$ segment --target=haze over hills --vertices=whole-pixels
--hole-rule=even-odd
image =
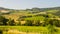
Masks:
[[[60,0],[0,0],[0,34],[60,34]]]
[[[45,13],[50,13],[55,15],[60,15],[60,7],[51,7],[51,8],[37,8],[37,7],[35,7],[31,9],[24,9],[22,10],[20,9],[20,10],[16,10],[16,9],[9,9],[9,8],[0,7],[0,12],[1,10],[5,10],[5,13],[11,14],[10,13],[16,13],[17,12],[17,13],[21,11],[23,11],[24,12],[27,11],[32,13],[39,13],[39,12],[42,12],[42,14],[45,12]],[[4,14],[4,11],[3,11]],[[8,10],[6,11],[6,10]],[[8,11],[8,12],[7,11]]]
[[[46,8],[39,8],[35,7],[31,9],[35,9],[46,10],[47,9],[48,11],[48,9],[50,10],[53,9],[51,10],[56,9],[60,9],[60,7],[56,7]],[[0,10],[6,10],[4,9],[8,10],[9,8],[0,7]],[[14,9],[12,10],[16,10],[18,9]],[[23,10],[24,10],[24,9],[23,8]]]

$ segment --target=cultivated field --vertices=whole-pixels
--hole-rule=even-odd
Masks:
[[[3,30],[3,34],[51,34],[51,32],[48,32],[50,31],[46,28],[48,27],[36,26],[0,26],[0,30]],[[60,28],[58,28],[59,31],[58,32],[54,32],[54,34],[60,34]],[[52,32],[52,34],[53,34],[53,33]]]

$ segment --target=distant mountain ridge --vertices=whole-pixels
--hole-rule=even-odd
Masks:
[[[44,10],[49,9],[47,10],[57,9],[55,10],[60,9],[60,7],[52,7],[50,8],[31,8],[33,9],[37,9]],[[14,10],[16,9],[12,9],[1,7],[0,7],[0,10]],[[23,8],[23,10],[24,10],[24,9]]]
[[[0,7],[0,10],[4,10],[6,8]]]

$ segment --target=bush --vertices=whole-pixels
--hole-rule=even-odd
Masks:
[[[4,18],[6,17],[0,16],[0,25],[7,25],[7,23],[8,19]]]
[[[9,19],[8,24],[9,25],[13,26],[16,25],[14,19],[10,20],[12,19]]]
[[[3,34],[3,32],[4,31],[0,30],[0,34]]]
[[[33,21],[29,20],[28,19],[24,25],[27,26],[32,26],[33,24],[32,25]]]

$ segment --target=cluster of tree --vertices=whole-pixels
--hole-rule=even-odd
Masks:
[[[50,25],[54,25],[58,27],[60,27],[60,20],[57,20],[57,19],[46,19],[44,22],[41,23],[40,20],[36,20],[34,21],[34,20],[27,20],[26,23],[24,24],[25,26],[46,26],[50,24]],[[23,25],[23,24],[22,25]]]
[[[26,22],[24,25],[26,25],[26,26],[46,26],[50,24],[52,25],[54,25],[58,27],[60,27],[60,20],[59,19],[55,19],[55,18],[58,18],[58,17],[51,14],[44,15],[44,14],[35,15],[34,17],[36,17],[36,16],[42,16],[46,18],[42,18],[43,21],[41,21],[41,17],[40,17],[40,19],[38,20],[36,18],[34,19],[32,18],[32,20],[29,19],[29,20],[25,20]],[[39,18],[37,17],[37,18]],[[27,17],[27,16],[26,17]],[[33,17],[33,16],[32,16]],[[29,18],[29,17],[28,17]],[[31,17],[30,17],[31,18]],[[24,19],[23,19],[24,20]],[[36,20],[35,19],[36,19]],[[44,20],[43,19],[44,19]],[[42,22],[42,23],[41,23]]]
[[[15,21],[14,23],[14,20],[8,19],[2,16],[0,16],[0,25],[14,25]]]
[[[58,27],[60,27],[60,20],[56,19],[51,19],[52,16],[52,18],[56,18],[56,17],[50,14],[46,15],[37,15],[39,16],[43,16],[42,18],[40,17],[40,20],[38,16],[37,18],[39,19],[35,19],[29,20],[31,19],[28,20],[24,20],[24,18],[22,19],[20,17],[21,20],[18,20],[20,22],[18,23],[17,23],[13,20],[15,19],[8,19],[2,16],[0,16],[0,25],[10,25],[11,26],[18,25],[31,26],[45,26],[50,25],[48,24],[54,25]],[[25,22],[24,24],[21,24],[21,21],[22,20],[22,21],[26,21]],[[29,17],[31,18],[31,16],[28,16]],[[36,14],[35,16],[37,16]],[[44,17],[45,17],[45,18],[44,19]],[[42,20],[44,21],[41,21]],[[26,16],[26,17],[27,17],[27,16]]]

